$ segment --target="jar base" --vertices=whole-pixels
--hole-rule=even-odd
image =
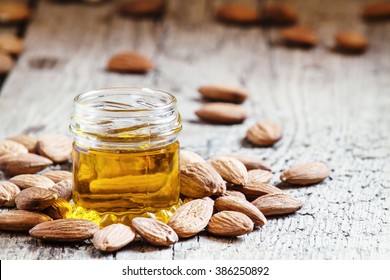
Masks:
[[[85,219],[93,222],[102,228],[107,226],[111,224],[120,223],[130,226],[133,218],[138,217],[143,217],[156,219],[165,223],[167,223],[170,218],[175,211],[183,204],[180,200],[177,204],[172,205],[168,208],[161,209],[156,211],[156,208],[152,213],[151,211],[137,212],[130,212],[132,211],[118,213],[110,212],[99,212],[95,210],[85,208],[81,206],[73,204],[72,218]]]

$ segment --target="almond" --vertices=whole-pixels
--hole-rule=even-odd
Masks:
[[[71,179],[66,179],[59,182],[50,188],[51,191],[55,192],[58,196],[58,198],[65,199],[63,200],[70,201],[72,198],[72,191],[73,183]]]
[[[11,56],[8,54],[0,52],[0,75],[4,75],[10,72],[14,66],[14,62]]]
[[[233,86],[225,85],[216,85],[208,84],[210,85],[205,85],[200,87],[198,90],[201,95],[205,98],[210,100],[226,102],[237,103],[242,103],[247,99],[248,95],[249,95],[247,91],[241,88]]]
[[[226,156],[215,156],[209,161],[211,165],[221,176],[225,180],[230,183],[238,185],[245,185],[248,181],[248,173],[244,165],[238,160],[232,157]]]
[[[216,12],[216,16],[219,20],[232,23],[247,24],[251,24],[259,22],[261,18],[260,14],[256,9],[246,5],[237,3],[235,4],[226,4],[218,8]]]
[[[318,183],[329,177],[330,173],[330,169],[325,163],[319,162],[311,162],[309,163],[298,164],[291,167],[287,170],[281,174],[280,179],[285,182],[296,185],[306,185]]]
[[[224,196],[232,196],[244,199],[246,199],[245,195],[242,193],[238,191],[228,190],[227,190],[221,195]]]
[[[282,135],[282,131],[280,127],[275,123],[271,121],[262,121],[255,124],[248,129],[246,137],[247,137],[248,141],[257,146],[264,147],[271,146],[281,139]]]
[[[259,183],[268,183],[272,180],[273,176],[273,173],[265,170],[257,169],[254,170],[248,171],[248,180],[247,184],[249,185]]]
[[[19,135],[8,138],[8,139],[21,144],[27,148],[28,152],[31,153],[36,153],[36,149],[38,141],[38,140],[39,139],[32,135]]]
[[[10,34],[3,34],[1,35],[0,36],[0,51],[13,55],[18,55],[23,52],[24,48],[24,44],[23,41],[14,35]]]
[[[27,5],[26,4],[18,3],[0,3],[0,22],[7,23],[22,21],[27,20],[30,16],[30,11]]]
[[[226,236],[238,236],[243,235],[249,233],[253,230],[254,225],[252,221],[249,217],[242,213],[233,211],[222,211],[213,215],[206,229],[210,233],[215,235]]]
[[[72,218],[72,207],[68,201],[60,198],[54,201],[51,205],[43,210],[43,213],[55,220],[58,219]]]
[[[47,135],[41,138],[40,138],[37,145],[39,154],[48,158],[54,162],[59,163],[67,161],[71,159],[72,151],[72,142],[73,142],[70,138],[63,135]]]
[[[133,1],[129,1],[125,2],[121,5],[119,10],[121,14],[125,15],[136,16],[155,16],[159,15],[163,13],[165,8],[165,1],[163,0],[131,0]]]
[[[188,197],[196,198],[200,198],[208,196],[216,192],[217,190],[222,188],[225,183],[220,175],[209,165],[206,163],[198,162],[196,163],[192,163],[185,165],[183,169],[180,170],[180,193]]]
[[[261,196],[272,193],[279,193],[283,191],[278,188],[273,186],[265,183],[255,182],[251,182],[251,183],[244,186],[237,186],[235,185],[229,186],[229,189],[241,192],[245,195],[248,200],[253,200]]]
[[[136,52],[122,52],[112,56],[108,63],[107,68],[109,71],[118,72],[141,73],[145,73],[149,71],[154,68],[154,64],[147,58],[141,54]]]
[[[138,217],[132,220],[132,224],[134,228],[141,237],[149,243],[156,246],[168,246],[173,244],[177,242],[179,238],[173,229],[169,226],[155,219]]]
[[[8,175],[32,174],[40,171],[53,164],[53,162],[47,158],[35,154],[27,153],[28,154],[7,155],[0,157],[0,170],[1,170]]]
[[[177,234],[181,238],[186,238],[195,235],[204,229],[207,225],[213,213],[213,209],[214,201],[207,197],[205,198],[192,200],[178,208],[178,209],[171,217],[168,224]]]
[[[186,164],[193,163],[201,162],[205,163],[205,160],[198,154],[194,152],[187,150],[180,150],[180,166],[181,168],[185,166]]]
[[[292,196],[285,193],[272,193],[259,197],[251,203],[255,206],[266,216],[286,214],[292,213],[302,208],[303,204],[300,200]]]
[[[15,205],[15,199],[16,195],[20,193],[20,188],[11,182],[4,181],[0,181],[0,207],[14,207]]]
[[[379,20],[383,19],[390,18],[390,3],[382,2],[384,3],[374,3],[363,7],[362,14],[363,17],[368,20]]]
[[[22,210],[26,210],[39,211],[44,209],[52,205],[54,201],[58,198],[57,194],[49,190],[43,188],[35,187],[31,187],[21,191],[15,198],[16,208]]]
[[[99,229],[97,225],[89,221],[80,219],[59,219],[59,220],[44,222],[39,224],[34,227],[29,231],[30,235],[36,238],[41,239],[52,241],[69,242],[76,242],[91,238],[94,234]]]
[[[347,31],[343,32],[339,32],[335,37],[335,41],[337,49],[344,52],[356,53],[360,53],[365,51],[367,48],[369,44],[367,38],[361,34],[354,32]]]
[[[8,140],[4,140],[0,141],[0,156],[2,156],[8,154],[24,154],[28,153],[28,150],[22,145],[21,144],[14,141]]]
[[[101,251],[111,252],[116,251],[126,246],[132,242],[135,238],[135,234],[134,230],[130,227],[122,224],[112,224],[97,231],[93,236],[92,240],[95,248]]]
[[[239,105],[227,103],[217,102],[213,103],[206,104],[202,107],[196,111],[196,115],[201,119],[206,122],[222,124],[238,124],[243,122],[247,118],[247,114],[243,107]]]
[[[41,213],[33,212],[22,210],[12,210],[14,211],[0,213],[0,228],[1,230],[17,232],[26,232],[38,224],[43,222],[50,221],[51,218]]]
[[[17,185],[19,188],[24,189],[32,187],[38,187],[48,189],[54,186],[55,183],[50,179],[46,177],[41,175],[31,174],[23,174],[12,177],[9,181]]]
[[[241,155],[230,155],[230,156],[235,158],[242,162],[244,164],[248,171],[255,169],[260,169],[264,170],[271,171],[271,167],[265,162],[254,157]]]
[[[72,179],[73,176],[71,172],[63,170],[51,170],[49,171],[42,174],[42,175],[49,178],[50,179],[55,183],[68,179]]]
[[[312,30],[306,27],[302,26],[294,26],[296,27],[292,27],[282,30],[280,34],[281,40],[287,45],[295,47],[313,47],[317,45],[318,39],[316,33]]]
[[[240,198],[232,196],[224,196],[216,199],[214,204],[215,208],[219,211],[223,211],[227,210],[230,211],[234,211],[242,213],[249,217],[253,222],[255,226],[264,226],[266,223],[266,219],[262,212],[252,204],[245,199]]]
[[[287,25],[296,23],[298,20],[298,14],[295,8],[292,6],[286,3],[272,3],[267,5],[266,5],[263,12],[264,12],[264,19],[267,23],[271,24],[280,25]]]

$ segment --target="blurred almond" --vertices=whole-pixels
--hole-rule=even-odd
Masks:
[[[123,52],[115,55],[111,57],[106,68],[110,71],[117,72],[142,73],[146,73],[154,68],[154,64],[147,58],[143,55],[139,53],[135,52]]]
[[[251,156],[237,155],[230,155],[230,156],[235,158],[242,162],[244,164],[248,171],[255,169],[260,169],[264,170],[271,171],[271,167],[265,162],[261,160]]]
[[[179,240],[178,236],[173,229],[169,226],[157,220],[149,218],[136,217],[132,220],[132,224],[137,233],[145,240],[149,243],[156,246],[167,246],[171,245],[175,243]]]
[[[297,164],[291,167],[280,175],[280,179],[285,182],[296,185],[307,185],[311,184],[318,183],[329,177],[330,173],[330,169],[325,163],[319,162],[311,162],[309,163]]]
[[[335,37],[336,48],[341,51],[345,52],[354,53],[359,53],[364,52],[367,48],[369,44],[367,38],[361,34],[354,32],[344,31],[346,32],[339,32]]]
[[[247,24],[251,24],[259,22],[261,18],[259,11],[256,9],[244,4],[236,3],[234,4],[226,4],[218,8],[216,12],[216,16],[219,20],[232,23]]]
[[[279,215],[292,213],[302,208],[303,204],[300,200],[292,196],[285,193],[274,193],[270,194],[259,197],[251,203],[258,208],[265,216]]]
[[[198,154],[194,152],[187,150],[180,150],[180,167],[183,168],[186,164],[193,163],[201,162],[205,163],[205,160]]]
[[[296,27],[292,27],[282,30],[280,34],[281,38],[282,41],[286,44],[291,46],[304,47],[312,47],[316,45],[317,45],[318,39],[316,33],[312,30],[306,27],[300,26],[294,26]]]
[[[55,183],[57,183],[63,180],[70,179],[72,179],[73,176],[71,172],[63,170],[51,170],[47,172],[46,172],[43,174],[42,175],[49,178],[50,179]]]
[[[22,210],[12,210],[14,211],[0,213],[0,230],[10,231],[15,232],[28,232],[32,228],[38,224],[43,222],[50,221],[51,218],[41,213],[34,212]]]
[[[0,53],[0,75],[4,75],[10,72],[14,66],[14,62],[11,56],[8,54],[1,52]]]
[[[195,112],[197,116],[204,121],[212,123],[225,124],[238,124],[243,122],[247,118],[247,114],[244,108],[239,105],[228,103],[217,102],[215,103],[210,103],[206,104]]]
[[[275,123],[271,121],[262,121],[257,123],[250,127],[247,131],[246,138],[247,136],[248,141],[257,146],[265,147],[270,146],[274,144],[282,138],[282,131],[280,127]]]
[[[65,199],[63,200],[70,201],[72,198],[72,190],[73,184],[72,179],[66,179],[57,183],[50,188],[50,190],[55,192],[58,196],[58,198]]]
[[[219,173],[224,180],[230,183],[238,185],[245,185],[248,181],[248,173],[243,163],[236,159],[232,157],[226,156],[216,156],[211,158],[209,162],[214,169]]]
[[[14,207],[15,205],[15,198],[20,192],[20,191],[19,187],[11,182],[7,181],[0,181],[0,207]]]
[[[41,175],[31,174],[23,174],[12,177],[9,181],[17,185],[19,188],[24,189],[32,187],[38,187],[48,189],[54,186],[55,183],[50,179],[46,177]]]
[[[248,180],[247,184],[249,185],[253,183],[268,183],[272,180],[273,176],[273,173],[269,171],[258,169],[253,169],[255,170],[248,171]]]
[[[195,235],[204,229],[207,225],[213,213],[213,209],[214,201],[207,197],[205,198],[192,200],[178,208],[176,212],[172,215],[168,223],[168,227],[169,226],[175,231],[180,238],[186,238]]]
[[[9,138],[7,139],[21,144],[27,148],[28,152],[32,153],[36,153],[36,149],[38,141],[38,138],[32,135],[18,135]]]
[[[41,155],[46,157],[50,159],[55,163],[59,163],[67,161],[71,159],[72,149],[72,145],[73,141],[69,137],[62,135],[47,135],[40,138],[38,142],[38,153]]]
[[[27,20],[30,16],[30,11],[27,5],[26,4],[18,3],[14,3],[8,2],[10,3],[0,3],[0,22],[7,23],[22,21]]]
[[[279,25],[284,25],[293,24],[297,22],[298,20],[298,14],[295,8],[289,4],[287,3],[271,3],[266,5],[263,12],[264,14],[264,19],[267,23]]]
[[[163,0],[133,0],[131,1],[127,1],[123,3],[120,7],[119,11],[124,15],[137,16],[154,16],[159,15],[163,13],[165,8],[165,1]]]
[[[43,188],[35,187],[31,187],[21,191],[15,198],[16,208],[22,210],[40,211],[52,205],[54,201],[58,198],[58,195],[52,191]]]
[[[253,230],[254,225],[252,221],[249,217],[242,213],[233,211],[223,211],[215,214],[210,220],[206,229],[210,233],[215,235],[224,236],[238,236],[243,235],[249,233]]]
[[[230,196],[224,196],[216,199],[214,204],[215,208],[219,211],[226,211],[226,210],[239,212],[244,214],[248,216],[253,222],[255,226],[264,226],[266,223],[266,219],[262,212],[252,204],[246,200],[238,197]]]
[[[200,198],[208,196],[215,193],[219,189],[225,184],[221,176],[211,166],[204,162],[198,162],[196,163],[191,163],[184,166],[180,171],[180,193],[188,197],[196,198]]]
[[[71,218],[72,216],[72,207],[70,203],[66,200],[59,198],[58,198],[48,207],[43,210],[43,213],[55,220],[58,219],[62,219]]]
[[[135,236],[135,232],[131,227],[121,224],[112,224],[97,231],[93,236],[92,240],[95,248],[101,251],[110,252],[116,251],[124,247],[129,244],[134,240]]]
[[[47,158],[35,154],[27,153],[25,154],[9,155],[5,155],[0,157],[0,169],[6,174],[12,176],[12,175],[29,174],[37,173],[38,172],[53,164],[53,162]]]
[[[378,20],[390,18],[390,2],[380,2],[376,3],[373,3],[363,7],[362,11],[362,15],[365,19],[370,20]]]
[[[0,143],[0,156],[2,156],[8,154],[24,154],[28,153],[28,150],[21,144],[14,141],[8,140],[1,140]]]
[[[29,231],[30,235],[36,238],[50,241],[67,242],[78,242],[87,239],[91,238],[99,229],[97,225],[92,222],[86,220],[80,219],[59,219],[59,220],[44,222],[39,224],[34,227]]]
[[[2,51],[6,53],[14,55],[18,55],[22,53],[24,49],[24,45],[23,41],[16,36],[11,34],[3,34],[1,35],[0,36],[0,51]]]
[[[247,99],[248,95],[249,95],[247,91],[241,88],[236,87],[227,85],[213,85],[209,84],[211,85],[206,85],[202,86],[198,89],[199,93],[205,98],[210,100],[226,102],[238,103],[242,103]]]

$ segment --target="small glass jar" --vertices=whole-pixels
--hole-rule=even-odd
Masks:
[[[153,217],[166,222],[179,205],[179,144],[177,138],[181,128],[181,118],[176,106],[176,98],[169,93],[145,88],[108,88],[89,92],[78,95],[74,100],[74,113],[71,119],[70,130],[74,136],[73,153],[73,192],[74,208],[73,217],[88,219],[102,226],[106,226],[113,223],[119,223],[130,224],[133,217],[138,216],[146,216]]]

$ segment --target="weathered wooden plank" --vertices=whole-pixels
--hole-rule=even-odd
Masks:
[[[170,1],[166,16],[159,20],[131,20],[114,15],[111,3],[95,7],[70,4],[62,6],[48,1],[41,1],[36,15],[27,32],[27,50],[9,77],[0,97],[0,138],[28,130],[66,133],[73,97],[76,93],[101,87],[134,85],[165,89],[176,94],[183,117],[184,128],[180,138],[182,146],[200,152],[204,157],[235,152],[258,156],[270,162],[276,175],[273,183],[279,183],[278,176],[283,169],[296,162],[319,160],[327,161],[333,169],[331,179],[316,186],[285,189],[305,202],[304,208],[294,215],[270,219],[268,225],[244,237],[237,238],[217,238],[204,234],[182,241],[171,248],[158,249],[142,243],[136,243],[115,254],[101,254],[90,246],[48,245],[24,236],[0,233],[0,247],[9,249],[0,251],[0,259],[90,258],[145,259],[381,259],[390,257],[390,235],[389,218],[390,170],[388,164],[390,157],[389,133],[390,129],[389,94],[390,55],[388,47],[390,40],[390,23],[364,24],[357,15],[359,7],[368,1],[327,1],[326,6],[320,1],[289,1],[299,9],[302,23],[314,27],[321,37],[320,46],[312,50],[288,49],[278,43],[278,30],[255,27],[244,28],[224,25],[213,20],[213,9],[224,1],[176,1]],[[193,112],[203,104],[195,90],[199,85],[213,82],[227,82],[244,86],[251,92],[250,100],[243,105],[251,114],[245,124],[232,126],[210,125],[199,122]],[[138,50],[153,58],[158,69],[146,75],[120,75],[103,71],[110,54],[126,49]],[[284,139],[272,148],[254,148],[243,139],[246,129],[257,120],[273,119],[284,127]],[[364,31],[373,43],[370,49],[364,56],[344,56],[330,51],[334,33],[344,28]],[[244,1],[255,6],[256,1]]]

